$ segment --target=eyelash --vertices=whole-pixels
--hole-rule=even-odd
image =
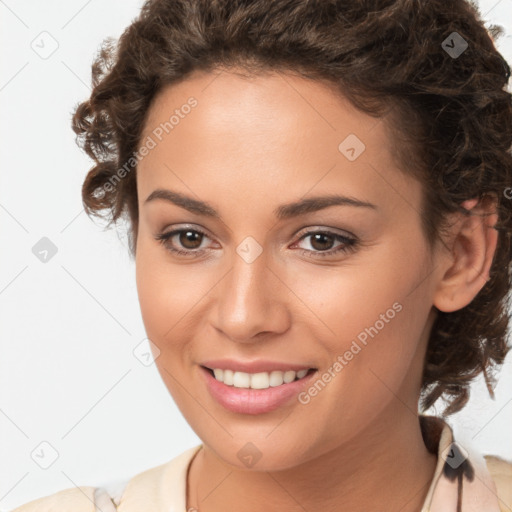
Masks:
[[[326,251],[313,251],[305,249],[299,249],[303,254],[313,258],[333,256],[338,253],[347,253],[355,250],[358,245],[358,240],[353,238],[329,231],[324,230],[306,232],[298,241],[299,242],[308,237],[317,234],[327,235],[344,243],[337,248]],[[164,246],[164,248],[174,254],[182,256],[199,255],[204,253],[205,249],[185,250],[177,249],[170,246],[169,241],[174,236],[186,232],[193,232],[207,237],[208,235],[202,231],[197,229],[183,228],[166,233],[162,233],[155,236],[155,239]],[[311,253],[316,256],[310,256]]]

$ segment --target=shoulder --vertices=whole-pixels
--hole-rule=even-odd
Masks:
[[[42,497],[26,503],[10,512],[41,512],[61,510],[63,511],[70,510],[74,512],[95,512],[94,495],[95,487],[77,487],[62,490],[54,494]]]
[[[489,472],[496,485],[499,504],[501,511],[510,511],[512,508],[512,462],[494,455],[484,455]]]
[[[96,512],[97,508],[103,512],[109,512],[119,506],[124,510],[152,510],[169,509],[168,504],[176,505],[175,509],[180,509],[186,493],[186,475],[188,467],[192,459],[202,446],[201,444],[183,452],[166,463],[147,469],[135,475],[127,481],[123,481],[99,487],[92,486],[71,488],[63,490],[54,494],[42,497],[24,504],[9,512]]]
[[[133,477],[128,483],[119,504],[121,510],[131,510],[135,511],[144,510],[185,510],[186,502],[187,470],[192,460],[201,448],[202,444],[188,449],[164,464],[146,470]]]

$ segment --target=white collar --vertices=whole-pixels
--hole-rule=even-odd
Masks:
[[[420,422],[422,429],[425,443],[430,452],[437,453],[438,460],[432,481],[422,508],[420,512],[457,512],[459,479],[462,483],[461,500],[461,512],[500,512],[496,488],[486,464],[485,459],[475,446],[468,441],[456,442],[450,425],[439,417],[420,415]]]

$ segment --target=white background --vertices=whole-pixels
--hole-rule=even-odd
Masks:
[[[182,417],[163,384],[154,365],[145,367],[132,353],[145,337],[135,285],[134,269],[122,231],[103,231],[101,224],[92,222],[82,210],[81,184],[92,163],[76,146],[70,124],[72,109],[90,94],[90,66],[103,38],[110,36],[118,37],[136,16],[143,1],[119,0],[26,1],[2,0],[0,4],[0,34],[3,54],[0,62],[1,152],[0,223],[1,227],[0,316],[0,509],[8,510],[32,499],[78,485],[100,485],[130,477],[150,467],[162,464],[200,441]],[[480,379],[473,388],[471,401],[464,411],[449,419],[458,437],[472,442],[480,451],[512,458],[512,357],[502,371],[494,402],[489,397]],[[486,21],[503,24],[508,33],[497,41],[498,48],[512,64],[512,0],[487,0],[479,2]],[[31,47],[44,30],[52,35],[59,47],[48,59],[42,59]],[[38,261],[31,249],[42,237],[48,237],[59,250],[46,264]],[[58,453],[58,459],[46,470],[34,462],[48,463],[53,451],[41,442],[48,442]],[[52,43],[47,34],[47,49]]]

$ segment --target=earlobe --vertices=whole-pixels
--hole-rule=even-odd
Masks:
[[[469,304],[480,291],[489,279],[489,273],[497,245],[498,233],[494,227],[498,219],[496,211],[496,199],[487,196],[478,203],[478,199],[473,199],[463,202],[462,206],[470,211],[470,215],[458,214],[458,219],[453,225],[451,254],[444,253],[441,264],[445,265],[445,271],[435,293],[433,305],[439,310],[445,312],[452,312],[461,309]]]

